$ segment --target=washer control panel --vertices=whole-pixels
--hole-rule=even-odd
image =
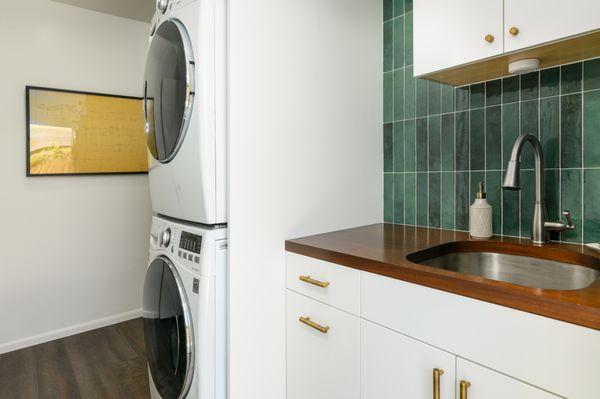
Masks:
[[[178,256],[186,260],[196,263],[200,263],[200,255],[202,247],[202,236],[183,231],[182,230],[179,243]]]

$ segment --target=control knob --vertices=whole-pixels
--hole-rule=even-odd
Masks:
[[[164,13],[166,11],[168,4],[168,0],[157,0],[157,9],[160,11]]]
[[[172,229],[168,228],[167,229],[163,231],[160,237],[160,245],[166,247],[168,247],[170,243],[171,235],[171,230]]]

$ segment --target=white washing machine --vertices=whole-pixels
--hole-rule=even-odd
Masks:
[[[227,399],[226,362],[227,358],[226,293],[226,257],[227,251],[226,228],[208,228],[191,224],[183,224],[167,218],[154,217],[151,230],[150,247],[150,260],[145,279],[143,298],[143,322],[149,369],[152,398]]]
[[[149,154],[149,175],[152,206],[156,213],[183,220],[205,224],[218,224],[226,222],[226,15],[225,0],[160,0],[156,3],[159,10],[153,21],[144,77],[144,106],[145,128]]]

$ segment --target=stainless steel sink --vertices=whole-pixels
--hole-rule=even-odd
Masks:
[[[536,258],[527,256],[490,252],[467,251],[469,252],[454,252],[439,254],[433,257],[421,256],[409,256],[409,260],[416,263],[464,274],[468,274],[528,287],[558,290],[577,290],[585,288],[592,284],[600,275],[599,271],[593,268],[551,260]]]

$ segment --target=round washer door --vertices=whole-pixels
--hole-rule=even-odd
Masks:
[[[151,41],[147,57],[144,78],[144,107],[145,129],[148,149],[155,159],[164,163],[171,161],[176,155],[185,136],[191,115],[194,95],[194,66],[192,46],[187,32],[182,23],[176,20],[165,20],[157,29]]]
[[[143,313],[144,331],[148,362],[154,384],[163,399],[182,398],[186,396],[191,386],[193,376],[194,360],[194,336],[190,309],[183,285],[178,273],[171,261],[163,255],[152,261],[148,268],[145,280],[143,299]]]

